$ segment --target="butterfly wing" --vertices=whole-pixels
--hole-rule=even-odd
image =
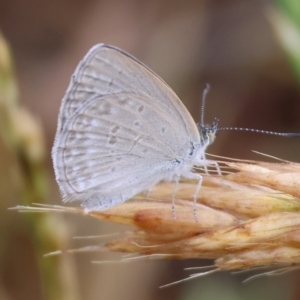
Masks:
[[[81,200],[86,210],[101,210],[126,200],[141,191],[149,188],[157,182],[170,176],[176,166],[176,158],[185,157],[191,142],[199,142],[199,134],[195,124],[187,110],[175,94],[161,79],[145,66],[134,58],[118,49],[110,46],[99,44],[92,48],[76,69],[63,101],[59,116],[58,127],[52,154],[55,172],[64,200]]]
[[[191,120],[190,114],[177,96],[169,86],[157,75],[146,66],[131,55],[115,47],[103,44],[98,44],[93,47],[79,64],[74,73],[66,93],[62,101],[58,122],[58,131],[62,130],[65,120],[73,114],[75,110],[87,100],[94,95],[104,95],[116,92],[131,91],[140,91],[147,94],[152,98],[153,102],[158,102],[162,109],[166,109],[166,112],[173,115],[174,123],[177,122],[185,124],[189,123],[186,130],[194,135],[199,133],[196,126]]]

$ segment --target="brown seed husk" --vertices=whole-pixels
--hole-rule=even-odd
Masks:
[[[104,248],[108,251],[128,252],[137,255],[148,255],[152,258],[171,259],[182,259],[195,258],[214,259],[216,270],[229,270],[251,268],[262,266],[294,266],[300,262],[300,165],[295,163],[236,162],[226,161],[219,164],[228,170],[227,174],[221,176],[204,174],[202,187],[198,196],[196,207],[192,204],[197,182],[186,182],[179,184],[175,202],[175,219],[172,210],[172,195],[174,188],[174,183],[161,184],[153,188],[146,199],[142,194],[139,198],[131,200],[102,212],[90,212],[88,216],[128,225],[134,226],[134,230],[108,242]],[[82,209],[52,207],[52,210],[68,212],[83,213]],[[197,219],[195,219],[194,209],[195,207]],[[34,208],[38,210],[43,208]]]

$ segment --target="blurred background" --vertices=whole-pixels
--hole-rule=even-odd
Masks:
[[[161,290],[159,286],[188,276],[184,268],[209,264],[209,261],[141,261],[124,264],[92,265],[91,260],[117,260],[121,256],[99,253],[90,253],[44,258],[44,253],[57,250],[100,243],[104,240],[72,240],[73,236],[108,234],[125,229],[108,223],[83,217],[74,217],[51,214],[21,214],[6,209],[21,204],[41,203],[62,204],[54,178],[50,156],[60,104],[72,74],[79,61],[94,44],[101,42],[114,45],[132,54],[151,68],[172,87],[191,112],[195,120],[199,121],[202,92],[207,82],[211,85],[204,118],[208,124],[216,117],[220,118],[220,125],[255,128],[283,132],[300,132],[300,2],[296,0],[259,1],[233,0],[224,1],[176,0],[150,1],[130,0],[0,0],[0,11],[0,127],[0,299],[110,299],[182,299],[186,300],[201,299],[300,299],[299,271],[277,277],[261,277],[244,284],[243,280],[256,273],[252,271],[238,275],[226,273],[212,275]],[[209,149],[210,153],[237,158],[264,160],[268,159],[252,152],[254,150],[284,159],[299,162],[300,140],[242,132],[221,132],[214,144]]]

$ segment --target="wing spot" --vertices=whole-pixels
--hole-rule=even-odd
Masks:
[[[138,111],[140,113],[142,113],[144,109],[144,105],[140,105],[142,106],[139,106]]]
[[[134,123],[135,126],[140,126],[140,122],[136,121]]]
[[[114,136],[112,136],[109,141],[109,144],[113,145],[114,144],[117,142],[117,138]]]
[[[96,102],[89,110],[88,108],[88,113],[90,113],[90,111],[95,114],[95,113],[100,116],[103,115],[110,115],[112,111],[111,105],[108,103],[104,103],[99,107]]]
[[[117,125],[113,127],[111,131],[112,133],[116,133],[120,128],[120,126],[117,126]]]
[[[128,98],[122,98],[124,99],[120,99],[119,102],[118,100],[119,104],[124,105],[128,104],[129,100]]]
[[[162,127],[161,129],[161,133],[164,134],[166,131],[166,127]]]

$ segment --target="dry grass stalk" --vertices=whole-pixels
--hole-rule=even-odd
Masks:
[[[110,221],[134,226],[135,230],[107,243],[106,250],[132,253],[151,257],[168,259],[206,258],[215,260],[215,270],[230,270],[252,268],[262,266],[291,266],[300,263],[300,164],[283,162],[277,163],[227,161],[222,163],[223,168],[231,168],[228,174],[223,176],[205,175],[197,204],[197,213],[199,222],[195,221],[193,214],[192,196],[195,190],[195,182],[181,183],[176,196],[176,219],[172,218],[171,200],[174,184],[163,184],[156,186],[151,192],[147,201],[143,195],[139,200],[127,202],[103,212],[91,212],[89,216]],[[83,213],[82,209],[55,207],[51,209],[55,211]],[[30,208],[39,211],[43,211],[48,208]]]

